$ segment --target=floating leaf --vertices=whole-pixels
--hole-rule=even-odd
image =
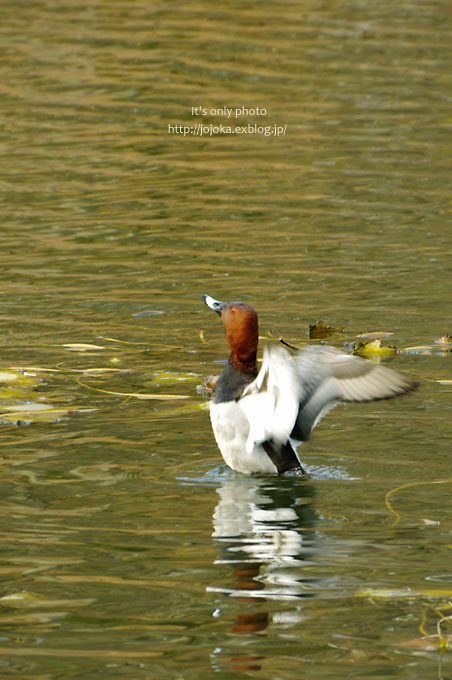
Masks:
[[[21,425],[42,422],[56,422],[64,418],[68,418],[73,415],[92,412],[96,410],[95,408],[83,409],[51,408],[45,407],[41,409],[36,407],[43,406],[38,404],[29,405],[24,405],[16,406],[14,411],[0,414],[0,423],[12,423],[17,425]]]
[[[434,341],[435,343],[446,346],[452,345],[452,337],[448,335],[446,335]]]
[[[0,371],[0,384],[13,385],[22,388],[26,387],[31,388],[36,386],[39,381],[36,376],[29,375],[19,372],[15,372],[8,370]]]
[[[54,369],[58,372],[67,373],[75,373],[87,375],[112,375],[118,373],[127,373],[129,369],[123,369],[111,367],[91,367],[93,368],[81,369],[74,369],[70,368],[60,369]]]
[[[434,341],[435,344],[429,345],[424,345],[412,346],[404,348],[401,351],[408,353],[421,354],[430,354],[434,353],[437,355],[448,355],[452,348],[452,342],[444,340],[450,336],[445,336]]]
[[[440,380],[437,380],[438,383],[444,385],[452,385],[452,379],[444,379]]]
[[[79,351],[83,352],[88,351],[95,351],[104,350],[105,347],[92,344],[78,343],[67,343],[67,344],[60,345],[70,351]]]
[[[17,371],[25,375],[29,375],[33,376],[39,373],[50,373],[61,372],[61,370],[57,368],[32,367],[9,367],[8,371],[9,370],[13,371]]]
[[[34,599],[32,595],[25,591],[24,592],[20,592],[8,594],[0,597],[0,602],[3,604],[19,602],[30,601]]]
[[[409,353],[424,354],[430,354],[435,349],[433,346],[429,345],[420,345],[418,346],[412,346],[404,348],[403,349],[402,351]]]
[[[374,340],[367,343],[358,342],[353,344],[353,353],[362,356],[388,356],[396,353],[396,348],[392,346],[381,346],[381,340],[378,338]]]
[[[5,383],[7,383],[12,382],[17,380],[19,376],[17,374],[9,372],[4,371],[0,371],[0,382]]]
[[[100,367],[98,368],[94,368],[84,369],[75,372],[80,372],[85,375],[110,375],[118,373],[123,373],[128,372],[124,369],[120,369],[111,367]]]
[[[149,310],[150,311],[145,311],[134,313],[131,315],[134,317],[150,317],[164,314],[164,312],[163,311],[159,311]]]
[[[27,592],[18,592],[5,595],[0,598],[0,602],[2,606],[7,606],[12,608],[29,607],[63,607],[86,606],[96,601],[92,598],[66,599],[49,599],[37,594],[26,591]]]
[[[6,411],[21,412],[42,411],[47,410],[53,410],[54,408],[53,406],[40,402],[26,402],[26,403],[10,405],[2,405],[2,409]]]
[[[332,335],[336,333],[344,333],[344,326],[336,328],[327,326],[323,321],[318,321],[315,323],[309,325],[309,337],[313,339],[316,338],[324,338]]]
[[[408,588],[396,589],[386,589],[370,588],[357,591],[355,596],[362,597],[369,597],[375,599],[387,600],[400,599],[416,599],[425,597],[430,598],[448,598],[452,597],[452,589],[421,589],[413,590]]]
[[[359,334],[357,337],[362,340],[383,338],[392,336],[395,333],[391,332],[387,332],[378,331],[374,332],[370,332]]]
[[[199,380],[199,375],[191,372],[186,373],[170,372],[162,370],[158,370],[160,371],[155,371],[152,375],[156,378],[157,382],[166,381],[164,382],[171,383],[184,382],[189,381],[193,382]]]
[[[197,385],[196,390],[197,393],[210,399],[213,390],[217,381],[219,376],[216,376],[208,376],[202,385]]]
[[[119,396],[132,397],[143,400],[178,400],[187,399],[188,395],[159,394],[141,393],[129,393],[111,392],[107,393]]]

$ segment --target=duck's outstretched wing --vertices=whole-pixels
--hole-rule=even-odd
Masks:
[[[301,390],[299,410],[291,436],[295,441],[307,441],[312,430],[326,413],[340,402],[363,402],[391,398],[413,390],[417,385],[412,380],[385,367],[353,355],[346,354],[334,348],[326,346],[310,346],[298,352],[293,358]]]
[[[289,353],[281,347],[265,347],[263,356],[262,365],[257,377],[244,390],[242,396],[238,402],[249,423],[249,432],[246,444],[246,448],[248,452],[252,451],[253,447],[269,441],[278,446],[287,443],[297,418],[301,394],[301,387],[295,364]]]

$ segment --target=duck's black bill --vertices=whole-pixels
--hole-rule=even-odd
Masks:
[[[211,309],[220,315],[221,315],[222,310],[227,303],[216,300],[210,296],[208,295],[202,295],[202,298],[205,304]]]

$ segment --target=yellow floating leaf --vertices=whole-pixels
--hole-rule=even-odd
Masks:
[[[124,369],[109,367],[100,367],[98,368],[94,368],[84,369],[76,372],[80,372],[84,375],[110,375],[118,373],[123,373],[128,372]]]
[[[437,380],[438,383],[444,385],[452,385],[452,379],[444,379],[440,380]]]
[[[447,650],[448,646],[448,639],[442,637],[440,640],[440,651],[443,653]]]
[[[381,340],[379,338],[367,343],[358,342],[353,344],[353,353],[363,356],[388,356],[396,353],[396,348],[392,346],[381,346]]]
[[[21,404],[7,405],[3,405],[0,407],[6,411],[21,412],[41,411],[50,410],[56,408],[50,405],[40,402],[26,402]]]
[[[60,345],[70,351],[79,351],[83,352],[88,351],[97,351],[106,349],[104,347],[92,344],[78,343],[68,343]]]

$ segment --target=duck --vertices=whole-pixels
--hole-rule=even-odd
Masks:
[[[309,345],[291,355],[282,345],[265,346],[260,369],[257,362],[258,336],[258,316],[254,308],[246,302],[232,301],[222,302],[208,295],[202,295],[203,302],[221,317],[230,353],[226,366],[214,385],[210,405],[210,417],[215,440],[225,462],[232,470],[244,474],[281,474],[289,472],[306,475],[298,453],[298,447],[309,439],[312,431],[327,412],[340,403],[349,402],[366,402],[392,398],[413,391],[418,386],[413,380],[386,367],[327,345]]]

